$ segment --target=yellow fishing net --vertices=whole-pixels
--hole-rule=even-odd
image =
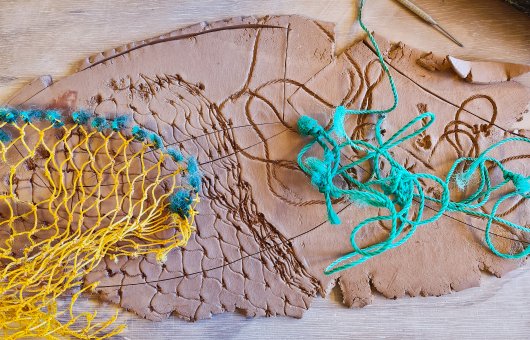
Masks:
[[[36,337],[55,338],[63,337],[88,338],[101,338],[113,336],[121,331],[123,326],[113,326],[116,316],[108,320],[96,321],[96,312],[77,313],[73,307],[80,294],[93,289],[96,285],[83,286],[83,277],[97,266],[104,257],[137,256],[154,253],[161,262],[169,251],[186,244],[193,230],[194,207],[198,200],[197,165],[193,160],[184,161],[178,151],[165,149],[157,135],[148,133],[136,126],[129,136],[124,132],[125,120],[122,116],[113,121],[94,117],[82,112],[74,113],[72,122],[66,123],[57,111],[18,111],[11,109],[0,109],[0,326],[4,338]],[[68,300],[68,306],[62,310],[57,305],[58,297]]]

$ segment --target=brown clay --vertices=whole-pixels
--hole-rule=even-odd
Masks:
[[[295,131],[297,117],[307,113],[327,125],[336,105],[359,108],[385,108],[391,105],[390,89],[369,43],[359,42],[338,56],[334,55],[333,25],[295,16],[274,16],[261,18],[247,17],[194,25],[150,40],[129,44],[87,59],[77,73],[37,90],[31,85],[11,104],[87,108],[103,115],[131,113],[135,122],[160,134],[167,144],[176,144],[185,153],[197,156],[204,174],[204,184],[197,223],[197,232],[185,248],[172,252],[163,265],[149,257],[132,259],[122,258],[116,263],[106,260],[86,278],[87,282],[101,281],[99,292],[103,299],[114,302],[149,319],[159,320],[173,313],[187,320],[207,318],[214,314],[237,310],[251,316],[282,315],[301,317],[317,293],[325,295],[334,284],[339,283],[347,306],[363,306],[371,302],[374,290],[389,298],[424,295],[440,295],[479,285],[482,270],[500,276],[523,262],[498,259],[483,245],[483,232],[468,225],[484,228],[484,221],[457,214],[443,217],[439,222],[423,227],[404,245],[355,268],[330,277],[323,276],[323,270],[333,259],[351,250],[348,240],[352,228],[362,219],[379,213],[376,209],[359,208],[348,202],[337,203],[343,225],[331,227],[327,222],[322,197],[296,166],[296,155],[306,141]],[[426,133],[394,150],[397,159],[415,172],[428,172],[443,177],[455,157],[477,154],[488,145],[512,134],[513,127],[522,117],[529,103],[529,90],[512,81],[478,86],[464,81],[455,74],[445,58],[415,50],[377,38],[394,74],[401,100],[399,108],[387,118],[384,128],[388,137],[420,112],[428,110],[437,113],[437,122]],[[530,150],[516,147],[501,150],[497,155],[516,170],[529,174]],[[369,138],[373,125],[372,117],[350,117],[347,122],[348,132],[359,138]],[[517,222],[529,224],[529,202],[511,202],[504,212]],[[362,235],[365,244],[379,240],[386,234],[385,226],[379,226]],[[499,246],[505,249],[521,246],[518,242],[498,239]],[[505,230],[495,231],[518,240],[523,237]]]

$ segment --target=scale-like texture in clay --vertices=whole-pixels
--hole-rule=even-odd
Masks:
[[[298,151],[307,141],[296,133],[296,121],[300,114],[308,114],[327,124],[336,105],[354,108],[387,108],[393,100],[388,85],[369,43],[359,42],[338,56],[334,55],[333,25],[293,16],[259,18],[249,17],[195,25],[160,37],[127,45],[86,59],[79,72],[52,84],[47,77],[40,86],[35,82],[11,103],[66,108],[84,107],[106,115],[131,113],[135,122],[162,135],[166,144],[174,144],[185,153],[198,156],[204,180],[196,232],[187,246],[171,253],[163,265],[150,258],[122,258],[116,263],[107,259],[98,270],[87,275],[88,282],[100,280],[99,296],[150,319],[162,319],[173,313],[188,320],[207,318],[213,314],[237,310],[249,315],[284,315],[301,317],[317,293],[325,295],[336,281],[341,287],[346,305],[363,306],[371,302],[374,290],[389,298],[424,295],[440,295],[479,285],[481,270],[500,275],[520,265],[521,261],[504,261],[491,254],[483,242],[483,232],[472,227],[484,228],[485,222],[454,213],[420,229],[406,244],[353,269],[328,277],[323,276],[323,268],[338,256],[350,251],[349,234],[356,223],[380,212],[347,202],[336,202],[343,224],[331,227],[327,222],[321,195],[298,169],[295,161]],[[388,117],[384,125],[385,136],[390,136],[417,114],[428,110],[437,113],[437,121],[427,132],[393,150],[397,158],[412,171],[433,173],[443,177],[453,161],[460,156],[475,156],[488,145],[512,134],[513,127],[527,112],[529,93],[524,87],[514,82],[479,85],[469,84],[457,76],[446,59],[377,38],[394,74],[401,100],[399,108]],[[529,174],[530,149],[514,145],[496,153],[514,170]],[[374,117],[348,117],[347,128],[355,138],[370,138]],[[527,202],[511,201],[501,211],[521,224],[529,224],[530,208]],[[379,240],[386,234],[382,224],[361,235],[366,244]],[[495,237],[496,244],[503,250],[520,249],[522,243]],[[522,235],[497,227],[494,232],[510,238],[521,239]],[[356,169],[355,176],[367,177],[363,169]],[[427,192],[436,194],[436,188],[428,187]]]

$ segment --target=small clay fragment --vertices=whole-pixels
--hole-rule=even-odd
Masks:
[[[497,82],[501,82],[515,79],[518,77],[530,72],[530,65],[526,65],[506,63],[479,61],[468,61],[449,56],[447,58],[456,73],[462,78],[472,83],[481,84],[485,84]]]

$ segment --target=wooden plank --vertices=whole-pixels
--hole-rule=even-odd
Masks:
[[[151,37],[191,23],[239,15],[298,14],[337,23],[338,51],[360,37],[359,27],[353,26],[356,8],[352,0],[266,0],[262,1],[242,0],[207,0],[153,1],[131,0],[105,1],[1,0],[0,5],[0,38],[2,42],[0,53],[0,103],[29,80],[44,74],[51,74],[56,79],[71,73],[83,57],[131,41]],[[191,323],[172,318],[158,324],[140,319],[129,313],[123,313],[120,319],[130,325],[123,336],[132,339],[202,338],[206,337],[239,338],[363,337],[416,338],[527,338],[530,330],[530,313],[529,304],[530,268],[526,266],[513,272],[501,279],[486,277],[481,287],[442,297],[403,299],[392,301],[380,298],[367,308],[349,310],[339,304],[340,297],[334,294],[331,299],[317,299],[303,319],[274,318],[248,319],[232,314],[219,315],[210,320]],[[400,40],[412,46],[465,58],[501,60],[511,62],[530,63],[530,18],[498,0],[416,0],[417,3],[464,43],[465,48],[458,47],[391,0],[368,0],[364,19],[370,28],[393,40]],[[89,310],[95,306],[107,316],[115,310],[112,306],[86,299],[79,305],[80,309]]]
[[[318,19],[337,23],[338,46],[339,50],[360,36],[359,27],[352,27],[355,17],[356,7],[352,0],[269,0],[265,1],[241,0],[201,0],[158,1],[126,0],[110,1],[100,0],[89,1],[75,0],[64,1],[42,0],[1,0],[0,5],[0,37],[2,44],[0,55],[0,101],[4,100],[18,88],[32,79],[43,74],[50,74],[56,79],[68,74],[74,70],[79,60],[88,55],[135,40],[151,37],[191,23],[241,15],[290,14],[299,14]],[[414,47],[470,58],[482,58],[530,64],[530,19],[502,1],[496,0],[417,0],[417,3],[464,43],[465,48],[460,48],[391,0],[372,0],[366,5],[365,20],[370,28],[393,40],[400,40]]]
[[[484,275],[481,287],[474,288],[442,297],[421,297],[393,300],[377,297],[372,305],[362,308],[349,309],[340,304],[340,296],[335,288],[330,299],[317,298],[302,319],[282,318],[263,318],[253,319],[230,313],[215,316],[211,319],[191,323],[172,317],[161,322],[153,322],[139,318],[128,312],[122,312],[119,321],[128,323],[127,329],[120,336],[127,339],[172,339],[176,338],[189,339],[217,338],[226,339],[251,339],[354,338],[374,338],[463,339],[527,339],[530,328],[530,318],[528,291],[530,284],[530,268],[526,266],[513,271],[500,279]],[[111,305],[85,299],[79,303],[80,310],[93,311],[96,307],[102,315],[111,316],[114,309]]]
[[[230,337],[246,339],[252,336],[264,339],[309,337],[314,338],[338,337],[349,338],[412,338],[527,338],[530,327],[528,305],[528,289],[530,281],[527,268],[518,270],[502,280],[491,278],[486,279],[482,287],[444,297],[412,298],[393,301],[378,297],[373,305],[360,309],[347,309],[339,304],[340,298],[336,294],[332,300],[317,299],[312,307],[301,320],[283,318],[269,319],[263,318],[254,320],[228,314],[191,324],[180,321],[169,320],[159,325],[144,320],[130,322],[127,334],[132,339],[140,339],[146,330],[163,338],[173,334],[181,334],[186,338],[200,335],[210,337]],[[172,333],[166,328],[172,328]]]

